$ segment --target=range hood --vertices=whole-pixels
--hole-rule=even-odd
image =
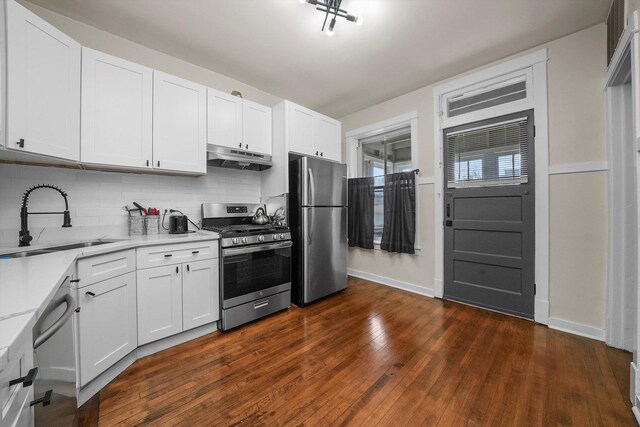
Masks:
[[[271,156],[244,150],[208,144],[207,145],[207,162],[208,166],[212,166],[219,167],[246,170],[261,171],[270,168],[272,165]]]

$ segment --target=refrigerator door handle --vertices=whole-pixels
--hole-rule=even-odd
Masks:
[[[315,206],[315,186],[313,172],[311,168],[308,168],[309,180],[309,184],[310,190],[309,194],[310,200],[310,204],[311,206]]]
[[[309,213],[308,234],[308,240],[307,245],[310,246],[312,242],[313,231],[314,213],[315,208],[311,208],[310,210],[309,208]]]

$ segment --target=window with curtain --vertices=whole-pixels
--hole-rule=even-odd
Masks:
[[[384,175],[389,174],[412,171],[411,134],[411,125],[360,139],[359,143],[362,169],[361,177],[374,177],[374,244],[380,245],[384,228],[384,192],[385,182]]]

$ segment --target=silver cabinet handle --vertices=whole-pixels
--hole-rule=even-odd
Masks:
[[[33,346],[34,350],[40,346],[55,334],[59,330],[60,330],[72,315],[76,307],[75,301],[70,294],[66,294],[61,298],[49,305],[41,315],[40,320],[43,321],[52,312],[64,302],[67,306],[64,312],[59,319],[55,321],[52,325],[43,332],[42,332],[34,339]],[[36,327],[38,331],[41,325],[37,323]]]
[[[259,302],[254,304],[254,309],[258,309],[263,307],[268,306],[269,302],[268,300],[264,300],[266,301]]]

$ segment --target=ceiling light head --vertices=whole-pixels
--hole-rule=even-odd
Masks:
[[[334,18],[332,18],[330,22],[330,24],[327,31],[327,35],[331,36],[334,34],[334,30],[336,22],[336,19]]]
[[[362,17],[354,15],[350,15],[347,11],[340,8],[342,0],[306,0],[306,2],[315,6],[321,12],[325,15],[324,22],[322,26],[322,31],[324,31],[328,18],[332,17],[327,32],[328,35],[333,35],[337,17],[343,18],[350,22],[354,22],[357,26],[362,24]],[[301,0],[303,3],[305,0]]]

